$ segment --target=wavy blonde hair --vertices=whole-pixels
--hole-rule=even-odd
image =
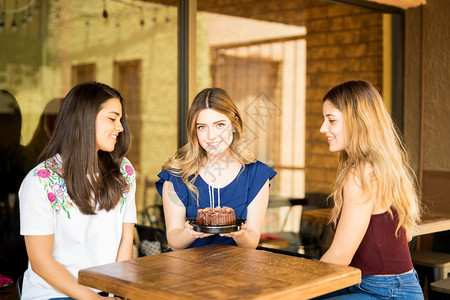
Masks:
[[[415,174],[410,164],[407,151],[401,139],[397,129],[385,107],[381,97],[377,90],[371,84],[361,81],[348,81],[333,88],[323,97],[323,102],[328,100],[343,113],[344,129],[348,143],[346,151],[341,151],[339,155],[339,163],[334,190],[331,196],[334,198],[334,206],[331,216],[331,222],[336,223],[341,213],[343,202],[343,191],[348,172],[355,172],[356,176],[360,178],[362,188],[380,199],[382,207],[387,209],[392,216],[391,207],[395,209],[398,215],[398,224],[396,230],[396,237],[400,228],[403,227],[405,231],[413,234],[417,232],[417,225],[420,219],[420,207]],[[373,168],[369,175],[366,170],[367,163]],[[388,199],[392,201],[390,208]]]
[[[207,163],[207,153],[201,146],[198,140],[196,128],[196,123],[198,115],[203,109],[212,109],[226,116],[231,122],[233,129],[233,139],[229,147],[234,158],[245,168],[245,164],[247,164],[255,161],[255,157],[252,153],[245,149],[241,140],[243,132],[243,124],[242,119],[235,104],[224,90],[219,88],[207,88],[198,93],[194,99],[188,112],[187,121],[188,140],[187,144],[178,150],[167,162],[163,164],[162,169],[166,170],[175,175],[180,176],[190,191],[195,194],[198,202],[198,191],[194,184],[199,172],[200,168]]]

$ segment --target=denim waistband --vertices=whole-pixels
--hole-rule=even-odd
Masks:
[[[418,282],[418,277],[417,273],[415,269],[413,269],[413,272],[402,274],[397,275],[377,276],[376,275],[362,276],[362,281],[364,281],[368,283],[372,283],[376,284],[378,282],[383,282],[384,284],[388,283],[393,285],[397,285],[408,284]]]

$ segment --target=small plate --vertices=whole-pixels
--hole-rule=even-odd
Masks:
[[[238,231],[241,229],[241,225],[245,223],[246,219],[237,218],[236,220],[236,224],[226,225],[217,226],[205,225],[198,225],[196,219],[197,218],[190,218],[186,220],[188,220],[190,224],[194,227],[194,231],[206,233],[216,234],[233,232]]]

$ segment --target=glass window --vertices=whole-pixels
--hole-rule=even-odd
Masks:
[[[61,99],[75,84],[95,80],[116,88],[124,97],[126,112],[132,134],[132,148],[128,156],[137,170],[137,208],[139,212],[155,200],[154,182],[161,166],[177,148],[177,6],[145,1],[130,1],[114,0],[102,1],[54,0],[48,1],[18,0],[0,2],[0,82],[1,95],[0,101],[1,142],[1,163],[0,214],[1,245],[12,245],[2,249],[9,254],[0,253],[2,273],[14,272],[21,269],[15,262],[19,261],[26,268],[26,255],[19,237],[17,197],[18,188],[25,174],[37,164],[36,159],[48,140]],[[11,258],[10,253],[18,253],[19,257],[9,266],[3,257]],[[11,278],[17,278],[18,274],[10,274]]]

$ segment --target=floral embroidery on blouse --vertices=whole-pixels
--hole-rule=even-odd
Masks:
[[[134,168],[132,166],[129,160],[125,158],[122,161],[121,167],[120,168],[121,172],[128,184],[126,189],[123,192],[120,202],[120,210],[122,211],[123,206],[125,203],[127,199],[128,194],[131,189],[134,182],[133,178],[135,174]]]
[[[74,204],[67,192],[66,184],[63,178],[58,174],[62,174],[62,167],[61,163],[57,161],[55,157],[48,160],[45,163],[35,170],[35,175],[39,177],[40,184],[43,184],[45,192],[53,210],[57,212],[62,210],[66,212],[68,218],[70,219],[70,210],[74,205]]]
[[[66,212],[68,218],[70,219],[70,209],[75,205],[68,194],[66,184],[63,178],[59,174],[63,174],[62,165],[55,157],[46,161],[44,164],[39,166],[35,171],[34,175],[39,177],[40,184],[43,184],[45,192],[53,210],[57,212],[62,210]],[[127,187],[123,192],[120,202],[120,211],[122,212],[123,207],[126,202],[128,194],[134,183],[134,179],[135,171],[128,159],[124,158],[120,168],[121,172],[128,184]]]

